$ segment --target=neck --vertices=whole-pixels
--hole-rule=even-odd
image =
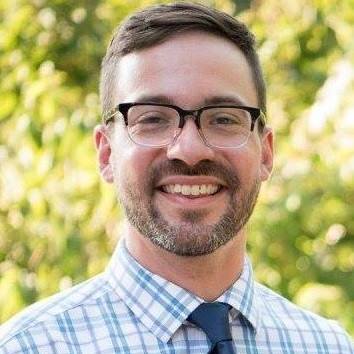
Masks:
[[[156,246],[130,226],[125,234],[126,246],[129,252],[140,264],[153,273],[157,274],[167,280],[187,290],[206,301],[214,301],[231,286],[238,278],[243,270],[245,250],[245,234],[244,229],[240,232],[229,242],[211,254],[200,256],[178,256],[162,249]]]

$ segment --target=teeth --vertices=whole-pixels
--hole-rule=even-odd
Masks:
[[[191,189],[191,194],[194,195],[198,195],[200,194],[199,190],[199,186],[197,185],[193,185]]]
[[[165,192],[169,193],[173,193],[173,186],[169,185],[165,185],[167,186],[163,186],[165,187],[163,188]]]
[[[184,195],[190,195],[191,193],[191,187],[186,185],[184,185],[180,188],[182,188],[181,193]]]
[[[180,193],[187,196],[188,195],[198,196],[199,195],[208,195],[213,194],[219,189],[218,185],[211,184],[195,185],[185,185],[175,184],[173,185],[167,185],[163,186],[164,191],[168,193]]]

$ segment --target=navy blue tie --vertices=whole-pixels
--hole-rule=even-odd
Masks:
[[[211,343],[211,347],[210,354],[235,354],[232,343],[232,339],[229,325],[228,314],[231,307],[227,304],[219,302],[212,303],[204,303],[200,305],[189,315],[188,320],[203,330],[207,335]]]

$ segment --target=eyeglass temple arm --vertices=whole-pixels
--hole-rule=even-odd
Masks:
[[[106,124],[115,116],[118,110],[117,107],[115,107],[111,109],[107,112],[103,114],[103,123]]]
[[[254,120],[253,119],[252,126],[252,131],[253,129],[253,128],[257,120],[259,119],[261,124],[263,125],[261,126],[265,126],[266,124],[266,114],[261,110],[260,109],[260,113],[258,117]]]

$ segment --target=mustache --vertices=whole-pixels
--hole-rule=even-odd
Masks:
[[[167,160],[154,167],[151,171],[150,178],[149,177],[150,186],[154,186],[163,178],[170,175],[200,176],[212,176],[218,178],[222,180],[226,183],[229,188],[234,189],[238,188],[240,184],[239,178],[238,177],[233,170],[217,162],[207,161],[201,161],[192,167],[188,165],[184,162],[180,160]]]

